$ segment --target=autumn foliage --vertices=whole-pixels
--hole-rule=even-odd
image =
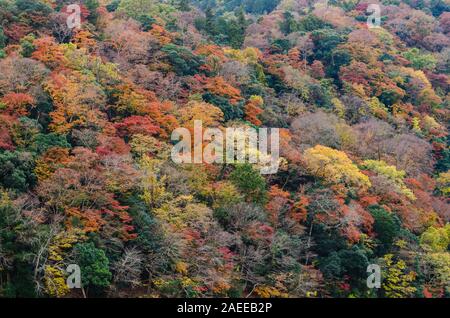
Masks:
[[[450,208],[449,89],[450,15],[447,1],[380,1],[381,25],[373,29],[367,25],[368,3],[358,1],[307,1],[299,0],[249,1],[163,1],[155,0],[81,1],[81,27],[72,29],[67,26],[69,1],[28,0],[24,1],[0,1],[0,255],[0,297],[249,297],[450,298]],[[278,171],[261,175],[260,162],[176,164],[170,155],[177,141],[171,138],[175,128],[186,128],[193,136],[195,121],[222,134],[228,128],[252,129],[279,128]],[[83,279],[82,288],[67,288],[68,265],[79,264]],[[367,287],[367,269],[370,264],[380,265],[383,279],[380,288]],[[246,140],[243,151],[262,153]],[[213,144],[210,138],[200,149]]]

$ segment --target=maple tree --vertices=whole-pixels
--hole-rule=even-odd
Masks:
[[[263,99],[259,96],[251,96],[250,99],[245,106],[245,110],[246,118],[249,121],[253,124],[257,126],[261,125],[262,122],[256,117],[264,111],[260,108],[263,104]]]

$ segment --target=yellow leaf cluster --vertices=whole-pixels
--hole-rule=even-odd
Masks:
[[[282,292],[275,288],[270,286],[263,285],[261,286],[257,286],[254,290],[255,294],[262,298],[285,298],[289,295],[283,292]]]
[[[415,200],[416,198],[413,192],[405,185],[403,180],[406,174],[406,172],[402,170],[398,170],[395,166],[388,165],[386,162],[377,160],[365,160],[362,165],[363,168],[369,170],[373,171],[380,175],[382,175],[388,179],[393,182],[393,183],[397,189],[397,191],[412,200]]]
[[[415,280],[416,273],[411,271],[411,272],[406,273],[406,264],[403,260],[399,260],[395,263],[393,259],[393,254],[386,254],[383,258],[386,267],[385,272],[385,276],[383,280],[382,287],[385,293],[386,297],[391,298],[403,298],[411,296],[417,289],[410,284]]]
[[[45,290],[50,296],[56,297],[60,297],[65,296],[69,292],[69,288],[66,282],[65,274],[63,270],[57,267],[47,265],[45,268],[44,280]]]
[[[304,154],[304,158],[307,168],[313,175],[323,179],[328,183],[334,184],[341,183],[345,183],[346,185],[364,188],[367,188],[371,186],[369,178],[361,172],[357,166],[352,162],[344,152],[320,145],[315,146],[306,150]]]

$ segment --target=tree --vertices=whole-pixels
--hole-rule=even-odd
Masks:
[[[218,16],[214,14],[212,8],[208,7],[205,11],[205,18],[197,18],[195,21],[195,25],[198,30],[203,31],[208,34],[218,43],[230,45],[231,47],[236,49],[241,48],[245,38],[245,33],[247,26],[247,21],[245,17],[245,13],[243,7],[241,7],[235,12],[234,16]]]
[[[401,135],[396,135],[391,139],[387,141],[386,153],[389,155],[385,161],[393,163],[398,169],[405,170],[409,175],[415,176],[421,173],[427,173],[431,171],[433,163],[433,160],[431,156],[431,145],[424,140],[411,134],[399,134]]]
[[[89,11],[89,15],[88,18],[89,22],[90,22],[94,24],[96,23],[96,19],[98,18],[97,10],[99,7],[99,1],[97,0],[85,0],[83,4],[84,4]]]
[[[0,184],[5,188],[13,189],[19,191],[26,191],[27,188],[33,186],[36,181],[36,177],[33,172],[34,162],[30,153],[16,152],[5,151],[5,152],[0,153]]]
[[[288,210],[290,210],[292,202],[290,199],[290,193],[282,190],[276,185],[271,187],[268,196],[268,203],[266,204],[266,208],[268,212],[269,216],[269,220],[275,229],[279,224],[279,219],[280,215]],[[296,208],[299,208],[298,204]]]
[[[399,36],[401,40],[405,41],[408,45],[415,46],[419,45],[425,37],[429,35],[435,27],[437,23],[433,17],[422,11],[418,10],[410,10],[406,7],[404,7],[403,10],[399,10],[386,21],[386,27],[394,32]]]
[[[243,6],[242,6],[238,9],[235,25],[236,23],[236,27],[233,26],[233,31],[230,35],[230,43],[233,48],[241,48],[243,44],[245,38],[245,34],[247,26],[247,21],[245,17],[245,14]]]
[[[218,127],[223,120],[223,112],[217,107],[211,104],[202,101],[198,101],[192,100],[179,110],[180,116],[180,123],[186,127],[193,130],[195,120],[199,120],[202,121],[202,126],[206,128],[207,127]]]
[[[264,111],[261,108],[264,102],[262,98],[260,96],[252,95],[246,105],[244,109],[246,117],[245,117],[248,121],[257,126],[261,125],[263,123],[256,117]]]
[[[36,297],[35,287],[36,287],[33,277],[32,262],[29,256],[36,251],[38,238],[37,227],[37,223],[33,222],[32,218],[13,203],[14,195],[0,188],[0,279],[0,294],[4,297]]]
[[[322,111],[316,111],[318,112],[303,114],[291,122],[291,128],[293,135],[293,140],[301,145],[301,149],[318,145],[318,144],[329,147],[338,148],[342,145],[342,142],[339,133],[339,126],[345,124],[332,114],[329,114]]]
[[[45,288],[45,292],[49,295],[55,297],[63,297],[69,293],[69,287],[66,282],[66,273],[64,269],[67,265],[64,263],[68,253],[76,242],[80,240],[80,233],[76,231],[61,231],[53,236],[48,244],[48,257],[45,262],[44,267],[44,275],[43,280]]]
[[[294,16],[289,11],[285,11],[283,14],[284,19],[280,24],[280,28],[284,35],[288,35],[296,30],[298,27],[294,19]]]
[[[240,91],[236,88],[227,83],[222,77],[218,76],[217,77],[207,78],[205,80],[205,89],[211,93],[228,99],[231,104],[235,104],[242,99]]]
[[[258,171],[254,170],[250,164],[238,164],[235,169],[230,175],[230,179],[244,195],[247,201],[263,204],[266,200],[266,183],[264,178],[260,175]]]
[[[445,227],[436,228],[432,226],[427,229],[420,237],[420,242],[424,249],[434,252],[445,252],[450,243],[450,223],[447,223]]]
[[[33,44],[33,43],[35,39],[33,35],[29,35],[24,37],[20,40],[20,42],[22,49],[21,53],[23,57],[29,58],[32,54],[35,49],[35,47]]]
[[[3,96],[0,100],[0,102],[5,106],[3,110],[5,113],[9,113],[9,115],[16,117],[22,116],[26,116],[31,108],[36,104],[35,99],[31,96],[27,94],[21,93],[8,93]]]
[[[108,287],[111,281],[112,275],[109,269],[109,261],[104,251],[95,247],[94,243],[90,242],[91,243],[79,243],[74,247],[74,251],[76,262],[80,267],[81,271],[81,280],[84,288],[94,287],[103,288]]]
[[[42,181],[51,176],[58,168],[63,166],[69,162],[70,160],[69,156],[69,152],[67,148],[53,147],[46,151],[40,159],[36,160],[36,166],[34,172],[39,181]]]
[[[168,44],[162,47],[161,51],[166,54],[169,63],[173,66],[173,70],[179,75],[192,75],[196,74],[199,70],[201,65],[203,64],[203,60],[199,57],[193,54],[191,51],[184,47],[178,46],[174,44]]]
[[[117,9],[118,12],[124,12],[130,17],[136,19],[140,16],[143,15],[151,13],[153,9],[156,5],[156,2],[152,0],[152,1],[129,0],[124,0],[126,1],[120,1],[120,3]]]
[[[100,111],[104,109],[106,98],[104,91],[92,74],[85,74],[75,71],[73,72],[65,72],[53,73],[51,78],[46,84],[46,89],[52,98],[55,108],[50,114],[52,121],[50,127],[54,132],[61,133],[67,133],[73,128],[86,127],[90,125],[101,127],[105,124],[104,120],[104,116]]]
[[[41,86],[48,72],[44,65],[38,61],[27,58],[20,58],[16,56],[14,57],[8,57],[4,59],[0,59],[0,67],[2,71],[0,74],[0,93],[5,95],[9,93],[24,93],[33,96],[32,92],[38,95],[42,91]]]
[[[324,275],[328,278],[341,281],[344,280],[346,285],[350,282],[344,279],[346,277],[350,278],[352,285],[358,286],[365,276],[367,267],[369,263],[368,258],[364,250],[355,246],[351,249],[344,249],[337,252],[333,252],[329,257],[322,258],[319,266]]]
[[[406,186],[403,180],[406,174],[405,171],[398,171],[395,166],[391,166],[387,165],[384,161],[370,160],[365,160],[361,166],[366,169],[373,171],[379,174],[384,176],[391,181],[396,189],[396,191],[403,194],[407,197],[412,200],[416,199],[413,192]]]
[[[67,26],[67,21],[68,15],[67,13],[63,11],[64,12],[53,13],[49,16],[52,33],[52,34],[59,43],[67,43],[71,38],[73,34],[73,30],[71,29]]]
[[[135,134],[148,135],[154,135],[158,133],[161,129],[147,116],[130,116],[126,118],[121,122],[116,123],[114,126],[117,129],[120,136],[131,136]]]
[[[3,27],[0,27],[0,50],[4,48],[6,45],[6,41],[7,39],[4,33]]]
[[[118,238],[124,241],[135,239],[134,227],[130,224],[132,219],[127,212],[128,207],[120,204],[112,191],[116,190],[125,193],[130,190],[130,179],[137,177],[132,168],[123,163],[120,175],[113,169],[114,165],[108,166],[108,161],[102,161],[100,155],[85,148],[76,148],[72,151],[73,155],[63,167],[59,167],[52,175],[39,183],[36,192],[41,201],[41,205],[45,213],[58,215],[65,220],[67,227],[78,229],[85,233],[97,233],[106,241],[114,240]],[[115,187],[115,182],[119,182],[120,187]]]
[[[343,66],[341,67],[339,76],[342,81],[357,91],[362,89],[364,91],[359,94],[363,94],[366,96],[377,96],[386,104],[392,105],[406,94],[400,87],[398,87],[394,81],[380,71],[380,69],[373,67],[364,63],[353,60],[349,65]]]
[[[33,142],[29,149],[38,154],[43,154],[49,149],[54,147],[65,148],[71,148],[71,144],[68,143],[66,135],[59,134],[55,133],[50,133],[46,134],[42,133],[39,133],[33,138]]]
[[[160,164],[161,164],[158,160],[150,158],[148,155],[145,155],[141,158],[140,163],[141,169],[143,173],[141,185],[143,193],[142,193],[141,197],[143,200],[151,209],[161,205],[168,197],[169,193],[167,192],[164,184],[166,177],[164,176],[160,176]]]
[[[370,187],[370,182],[368,177],[362,173],[360,171],[356,165],[349,159],[345,153],[322,145],[317,145],[306,150],[304,154],[305,165],[312,175],[322,178],[328,183],[344,183],[345,185],[366,188]]]
[[[353,126],[353,128],[357,137],[357,152],[360,156],[365,158],[381,160],[387,152],[388,146],[388,142],[394,135],[394,129],[387,123],[383,121],[374,119],[371,119]]]
[[[333,30],[325,29],[317,30],[312,32],[311,37],[314,44],[314,53],[315,59],[323,62],[326,66],[327,70],[327,74],[336,76],[338,74],[340,66],[350,63],[350,57],[343,57],[339,59],[335,59],[334,56],[335,55],[334,50],[339,44],[343,42],[343,36],[337,32]]]
[[[190,5],[190,0],[179,0],[177,4],[177,8],[178,7],[180,11],[189,11],[191,10]]]
[[[432,70],[435,68],[436,64],[436,60],[432,54],[422,54],[417,48],[413,48],[403,53],[402,54],[403,57],[410,61],[413,68],[420,70],[426,70],[424,69]]]
[[[137,249],[133,247],[125,250],[121,258],[113,264],[114,271],[114,275],[113,282],[120,283],[130,285],[133,287],[139,286],[141,282],[140,281],[143,269],[143,256],[141,252]]]
[[[379,253],[385,252],[389,250],[394,240],[398,235],[400,228],[401,223],[397,216],[396,216],[382,208],[377,206],[372,206],[374,207],[369,207],[369,210],[372,215],[374,219],[373,229],[376,234],[376,239],[380,242]]]
[[[395,262],[393,254],[386,254],[383,258],[383,267],[385,268],[382,286],[383,291],[386,297],[391,298],[403,298],[408,297],[416,291],[416,287],[410,286],[416,277],[416,273],[411,271],[407,273],[406,263],[402,259]]]
[[[423,293],[425,296],[425,291],[431,291],[435,292],[430,296],[436,295],[436,297],[446,297],[449,295],[450,291],[448,286],[448,282],[450,278],[450,255],[448,252],[444,253],[426,253],[423,259],[421,269],[423,272],[426,280],[425,285],[426,287]]]
[[[424,232],[420,235],[420,245],[425,251],[420,263],[421,267],[420,268],[425,280],[426,290],[434,294],[439,297],[446,296],[450,291],[448,285],[448,281],[450,278],[450,253],[448,253],[448,247],[450,244],[450,223],[448,223],[443,227],[439,227],[431,226]]]
[[[438,189],[442,194],[444,196],[450,195],[450,171],[446,171],[448,172],[444,172],[440,173],[438,179],[437,177]]]

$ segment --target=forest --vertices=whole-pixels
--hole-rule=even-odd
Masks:
[[[0,0],[0,298],[91,298],[96,297],[185,298],[450,298],[450,1],[441,0]],[[171,157],[173,131],[182,126],[192,131],[195,120],[222,131],[228,128],[278,128],[280,156],[277,173],[261,174],[257,163],[175,163]],[[369,266],[381,269],[379,286],[368,286]],[[81,287],[67,284],[73,265],[81,271]],[[74,14],[78,14],[79,26],[70,26]]]

